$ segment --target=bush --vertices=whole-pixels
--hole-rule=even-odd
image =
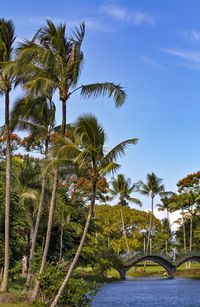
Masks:
[[[97,286],[96,282],[86,281],[83,278],[79,279],[71,278],[60,300],[60,305],[64,304],[64,306],[77,307],[83,307],[90,306],[90,304],[97,291]],[[48,264],[44,273],[41,277],[41,287],[40,300],[37,304],[41,305],[34,305],[38,307],[40,306],[44,306],[43,303],[49,302],[53,300],[64,278],[66,273],[63,268],[64,267],[54,265],[52,264]]]

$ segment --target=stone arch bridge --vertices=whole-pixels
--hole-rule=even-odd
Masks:
[[[132,252],[128,254],[124,254],[120,256],[120,257],[122,264],[117,270],[118,270],[121,279],[126,279],[126,274],[129,269],[137,264],[137,263],[147,261],[151,261],[157,263],[163,267],[167,272],[170,277],[173,277],[176,270],[180,265],[188,261],[191,261],[200,262],[200,251],[191,251],[193,252],[174,254],[176,255],[170,256],[163,253],[152,252],[151,254],[144,255],[144,253],[142,252]]]

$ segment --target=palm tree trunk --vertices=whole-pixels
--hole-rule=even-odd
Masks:
[[[58,185],[58,171],[56,171],[54,177],[53,189],[52,193],[50,206],[49,210],[49,214],[47,231],[46,236],[45,247],[43,252],[43,256],[39,273],[39,276],[42,272],[43,273],[46,263],[49,246],[51,236],[51,232],[53,220],[54,209],[55,207],[56,193]],[[66,122],[66,98],[65,100],[61,99],[62,101],[62,135],[65,136]],[[31,297],[31,301],[33,301],[37,298],[39,291],[40,285],[40,281],[38,280],[37,279],[35,287],[32,292]]]
[[[190,237],[189,250],[191,254],[192,248],[192,244],[193,230],[193,217],[191,212],[190,225]],[[189,270],[191,266],[191,261],[189,261],[188,266]]]
[[[44,248],[42,260],[39,273],[39,276],[43,273],[46,263],[48,252],[50,242],[52,226],[53,222],[53,218],[55,205],[56,199],[56,195],[58,183],[58,172],[56,169],[54,177],[53,187],[50,205],[49,212],[48,223],[46,235],[45,246]],[[36,299],[38,295],[40,284],[40,280],[38,280],[37,279],[36,284],[31,294],[30,300],[32,301],[36,300]]]
[[[186,234],[185,225],[184,216],[183,219],[183,237],[184,251],[186,255],[187,250],[186,243]],[[187,269],[188,268],[187,261],[185,264],[185,268]]]
[[[29,287],[30,285],[32,274],[32,262],[33,262],[36,245],[38,232],[40,224],[40,222],[43,210],[43,205],[45,196],[45,192],[46,180],[45,175],[42,180],[42,184],[40,198],[37,214],[35,226],[32,240],[31,244],[29,260],[29,266],[26,283],[26,287]],[[46,140],[45,143],[45,159],[47,158],[48,150],[48,140]]]
[[[146,251],[146,256],[148,253],[150,245],[150,241],[152,229],[153,219],[153,202],[154,198],[152,196],[151,203],[151,214],[150,218],[149,231],[147,240]]]
[[[40,198],[37,215],[34,231],[32,241],[30,250],[29,263],[28,276],[27,274],[26,286],[29,286],[30,284],[31,279],[32,275],[32,262],[34,258],[34,256],[36,245],[37,238],[40,222],[43,209],[43,205],[45,192],[46,179],[44,178],[43,177],[42,184]]]
[[[186,235],[185,224],[184,217],[183,220],[183,235],[184,249],[185,254],[187,252],[186,243]]]
[[[86,222],[81,240],[78,248],[74,257],[73,261],[72,261],[66,276],[62,284],[59,289],[57,294],[53,302],[50,307],[56,307],[63,292],[68,282],[77,263],[84,244],[88,231],[91,219],[94,214],[95,203],[96,197],[96,179],[92,184],[92,195],[90,207],[88,215]]]
[[[150,222],[148,236],[147,240],[146,249],[145,255],[148,255],[150,244],[151,234],[152,230],[153,218],[153,203],[154,197],[152,197],[151,200],[151,211]],[[146,268],[146,260],[144,263],[143,271],[145,272]]]
[[[64,229],[63,224],[61,228],[60,241],[60,247],[59,258],[59,262],[61,262],[62,258],[63,243],[63,229],[64,231],[63,227]]]
[[[9,90],[7,90],[5,94],[5,122],[6,144],[6,184],[5,205],[5,235],[4,256],[4,269],[3,278],[1,286],[1,291],[4,292],[8,292],[9,286],[9,268],[10,250],[9,252],[10,246],[9,240],[10,235],[9,231],[10,217],[10,204],[11,182],[11,154],[10,137],[9,116]]]
[[[166,210],[167,214],[168,228],[168,235],[167,233],[168,236],[166,240],[166,254],[168,254],[168,243],[170,231],[170,227],[169,212],[167,208]]]
[[[66,100],[62,100],[62,131],[63,135],[65,135],[66,125]]]
[[[120,205],[120,210],[121,218],[123,233],[124,237],[127,250],[128,254],[130,253],[130,250],[127,238],[125,226],[123,212],[122,205]]]

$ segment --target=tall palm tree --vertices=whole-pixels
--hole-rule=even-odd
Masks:
[[[32,96],[37,96],[46,92],[54,92],[58,90],[60,100],[62,104],[62,132],[65,133],[66,125],[66,108],[67,102],[73,93],[79,90],[81,91],[81,96],[87,98],[107,95],[114,98],[115,103],[117,107],[120,107],[124,102],[126,95],[121,86],[110,82],[89,84],[87,85],[78,85],[79,78],[84,59],[81,47],[84,38],[85,30],[85,26],[83,22],[79,28],[75,27],[74,35],[68,39],[66,33],[66,28],[65,24],[60,24],[57,28],[51,20],[47,20],[47,24],[37,32],[31,41],[26,41],[20,44],[16,63],[17,67],[16,71],[20,77],[20,81],[23,81],[25,90],[29,91]]]
[[[15,102],[11,117],[12,121],[12,128],[16,128],[19,130],[25,130],[29,132],[27,147],[34,146],[38,145],[44,155],[45,160],[47,157],[49,146],[51,136],[54,131],[55,123],[55,104],[51,99],[51,95],[48,97],[42,97],[34,98],[27,96],[19,99]],[[32,241],[31,242],[29,260],[29,267],[26,284],[29,286],[31,280],[32,264],[34,257],[38,232],[43,209],[45,194],[46,182],[47,178],[43,174],[39,204],[37,214],[36,222],[34,228]]]
[[[148,254],[150,245],[150,241],[152,234],[153,219],[154,203],[154,199],[156,195],[163,195],[164,190],[164,186],[162,183],[163,180],[155,175],[155,173],[150,173],[152,174],[147,174],[147,179],[146,183],[139,181],[137,185],[138,185],[138,190],[142,195],[149,196],[151,199],[151,211],[149,229],[147,242],[146,249],[146,254]]]
[[[53,92],[58,91],[60,100],[62,104],[62,134],[65,135],[66,125],[66,108],[68,100],[74,92],[79,90],[82,97],[88,98],[108,95],[113,98],[117,107],[121,106],[125,102],[126,94],[121,86],[109,82],[77,86],[83,63],[83,55],[81,48],[85,32],[85,26],[83,22],[78,29],[76,26],[73,36],[68,39],[66,32],[66,26],[62,24],[56,27],[51,20],[47,20],[46,26],[40,29],[36,34],[31,41],[26,41],[19,45],[17,59],[15,65],[15,72],[19,77],[19,81],[23,83],[25,89],[31,96],[36,97],[42,95],[46,92]],[[46,262],[50,239],[55,204],[56,194],[58,183],[58,172],[55,171],[52,194],[52,198],[50,203],[49,216],[47,230],[48,241],[46,238],[43,257],[40,269],[40,272],[43,272]],[[39,289],[39,283],[38,280],[32,294],[32,300],[36,299]]]
[[[168,237],[166,239],[166,253],[168,253],[168,242],[170,235],[170,222],[169,215],[171,204],[171,199],[167,196],[165,196],[161,198],[161,203],[157,204],[158,210],[159,211],[166,211],[167,220],[167,224],[168,226],[166,230],[168,234]],[[173,195],[172,191],[171,194],[172,195]]]
[[[79,143],[78,147],[80,152],[77,155],[74,162],[81,169],[87,170],[91,185],[91,190],[92,194],[87,218],[82,237],[79,245],[73,260],[70,265],[66,276],[51,306],[52,307],[57,306],[59,300],[66,286],[77,263],[86,238],[91,219],[94,215],[95,205],[97,190],[97,182],[100,176],[108,174],[115,171],[119,166],[116,162],[117,158],[125,153],[126,147],[131,144],[136,144],[137,139],[131,139],[124,141],[113,148],[110,152],[106,153],[104,148],[106,139],[105,131],[94,116],[90,115],[80,116],[75,126],[75,136]],[[61,146],[61,156],[64,155],[64,146]]]
[[[132,186],[131,181],[130,177],[126,179],[124,175],[122,174],[118,174],[117,178],[112,180],[112,189],[110,189],[110,192],[112,196],[117,197],[118,195],[119,201],[119,202],[121,218],[123,233],[127,250],[128,254],[130,252],[125,225],[124,220],[123,210],[123,206],[127,206],[128,204],[128,202],[132,202],[136,204],[141,206],[142,204],[140,200],[136,198],[131,197],[131,195],[135,190],[136,187],[134,183]]]
[[[5,207],[5,231],[4,262],[4,269],[3,278],[1,286],[1,292],[7,292],[9,287],[8,283],[9,279],[9,257],[10,259],[9,250],[9,233],[10,211],[10,203],[11,181],[11,156],[10,133],[10,120],[9,116],[10,108],[10,93],[14,79],[12,73],[7,71],[5,68],[7,64],[11,62],[13,57],[13,44],[15,40],[15,31],[13,22],[10,20],[6,20],[1,18],[0,21],[0,93],[4,94],[5,98],[5,125],[6,149],[6,184]]]

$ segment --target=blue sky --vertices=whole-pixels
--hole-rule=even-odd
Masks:
[[[82,21],[86,21],[86,33],[83,48],[85,56],[85,64],[80,83],[86,83],[110,81],[118,83],[125,87],[128,96],[125,105],[120,109],[115,109],[114,103],[106,98],[90,101],[83,100],[77,95],[70,100],[68,106],[68,122],[74,121],[83,112],[93,112],[106,129],[109,137],[108,148],[125,139],[132,137],[140,138],[138,144],[129,149],[125,158],[120,161],[122,165],[121,171],[134,180],[144,180],[147,173],[154,172],[163,179],[167,190],[176,190],[176,182],[187,174],[199,170],[200,156],[199,124],[200,108],[200,23],[199,15],[200,5],[199,0],[188,1],[184,0],[162,1],[158,0],[118,1],[79,0],[73,1],[64,0],[54,1],[39,0],[31,1],[0,1],[1,17],[13,19],[16,27],[17,40],[24,38],[31,38],[37,29],[44,24],[45,18],[50,18],[57,23],[66,22],[70,31]],[[60,122],[60,102],[55,95],[58,112],[57,121]],[[3,104],[0,105],[1,121],[3,123]],[[11,96],[13,101],[19,93],[18,91]],[[149,205],[146,201],[144,208]]]

